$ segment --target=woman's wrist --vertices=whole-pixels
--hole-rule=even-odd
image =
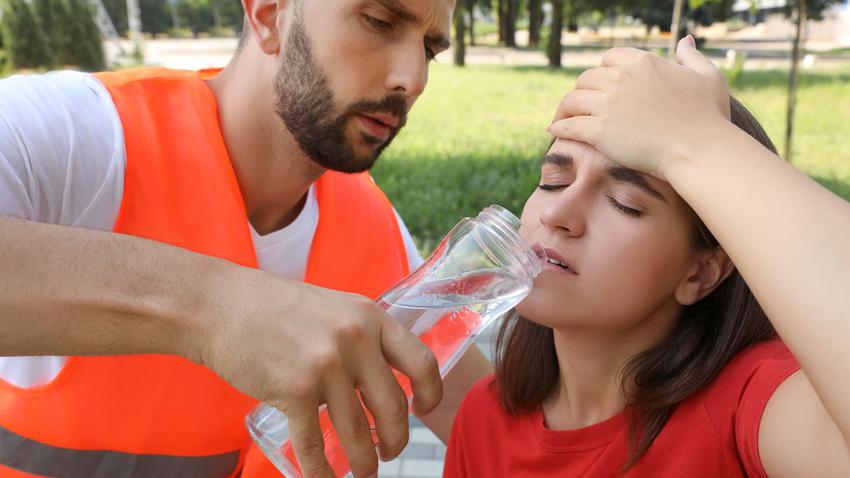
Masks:
[[[725,156],[724,151],[728,152],[735,149],[735,144],[739,142],[742,134],[746,136],[743,132],[727,119],[719,118],[703,124],[688,133],[675,135],[662,155],[662,159],[659,163],[658,177],[668,182],[676,189],[682,178],[700,167],[706,162],[717,162]]]

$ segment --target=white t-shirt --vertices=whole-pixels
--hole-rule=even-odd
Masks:
[[[63,71],[40,75],[18,75],[0,81],[0,214],[45,223],[109,231],[113,229],[122,199],[126,157],[121,122],[108,91],[90,74]],[[260,268],[281,277],[303,281],[309,252],[319,219],[319,210],[314,186],[310,186],[304,207],[295,220],[287,227],[263,236],[250,228]],[[48,384],[64,367],[65,357],[0,357],[0,378],[16,386],[28,388]],[[421,264],[422,260],[403,221],[398,218],[411,270]]]

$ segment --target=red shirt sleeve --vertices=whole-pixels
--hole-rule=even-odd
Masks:
[[[761,461],[758,442],[760,426],[763,413],[769,400],[781,383],[791,375],[801,368],[788,349],[783,346],[770,356],[763,359],[748,382],[741,399],[735,420],[735,436],[738,452],[748,476],[755,478],[768,478]]]
[[[717,433],[738,456],[748,477],[766,477],[758,451],[758,437],[761,418],[768,401],[778,387],[786,378],[799,369],[799,365],[784,344],[778,340],[771,340],[755,344],[741,352],[729,362],[715,380],[701,393],[704,406]]]

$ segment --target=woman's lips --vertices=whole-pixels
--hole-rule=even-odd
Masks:
[[[548,259],[545,268],[549,268],[568,273],[578,276],[579,274],[571,264],[559,253],[553,249],[544,247],[544,250]]]

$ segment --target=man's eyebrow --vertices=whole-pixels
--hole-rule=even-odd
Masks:
[[[422,24],[423,20],[415,13],[399,2],[394,0],[376,0],[380,5],[390,12],[394,16],[403,22],[418,26]],[[444,50],[449,48],[451,44],[450,40],[447,35],[440,33],[433,33],[426,36],[432,47]]]
[[[662,201],[667,202],[666,198],[660,192],[653,188],[642,174],[634,170],[617,165],[611,165],[606,169],[611,177],[618,181],[629,183],[638,187],[654,197]]]
[[[379,3],[393,15],[404,22],[416,25],[422,25],[422,19],[417,14],[398,2],[393,0],[375,0]]]
[[[573,161],[572,157],[559,153],[550,153],[541,158],[541,166],[545,164],[552,164],[558,166],[568,166],[572,165]]]

